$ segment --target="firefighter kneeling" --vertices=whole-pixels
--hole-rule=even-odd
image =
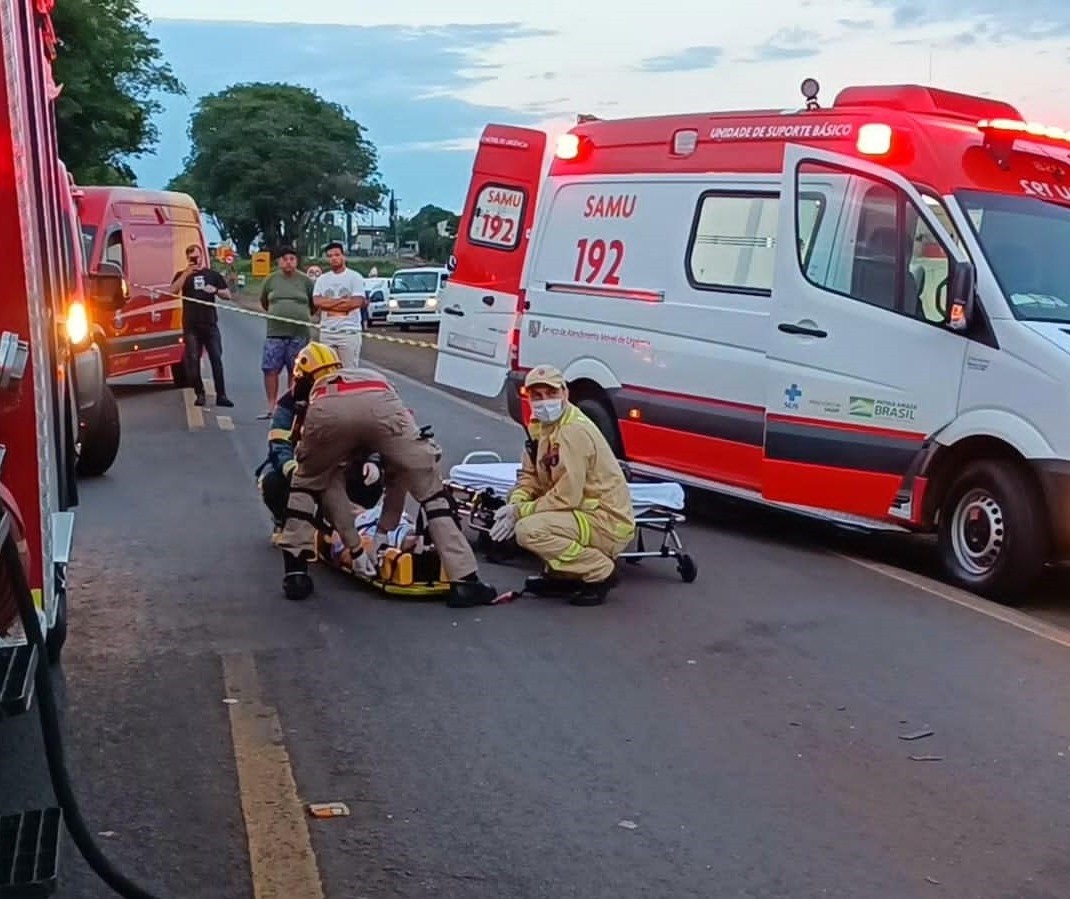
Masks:
[[[475,556],[460,526],[440,476],[435,446],[421,434],[412,416],[389,383],[368,369],[344,369],[334,350],[320,343],[310,343],[297,355],[292,392],[296,403],[307,402],[297,446],[284,527],[275,541],[284,557],[284,594],[291,599],[304,599],[314,590],[307,563],[314,555],[318,504],[341,537],[357,572],[375,572],[376,564],[365,556],[346,489],[346,465],[356,457],[365,458],[372,452],[380,453],[388,472],[374,551],[387,543],[387,535],[399,522],[406,494],[411,494],[423,508],[430,535],[452,587],[446,604],[457,609],[487,604],[496,598],[495,588],[480,581]]]
[[[539,366],[528,373],[525,383],[533,413],[529,444],[517,483],[506,505],[497,511],[489,536],[499,542],[514,536],[518,545],[541,558],[547,567],[543,575],[528,579],[524,590],[543,595],[561,592],[569,594],[572,605],[591,606],[603,603],[611,585],[617,556],[628,546],[636,530],[631,495],[622,469],[601,431],[580,409],[568,402],[568,391],[562,372],[549,366]]]

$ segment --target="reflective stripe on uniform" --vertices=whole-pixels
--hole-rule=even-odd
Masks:
[[[573,515],[576,521],[578,530],[578,543],[583,547],[590,546],[592,537],[592,528],[591,523],[588,517],[583,511],[577,510],[573,510]]]
[[[555,559],[550,560],[548,564],[551,568],[558,569],[563,567],[573,562],[581,556],[585,549],[585,547],[576,542],[571,542],[562,554]]]
[[[268,441],[290,441],[292,434],[291,430],[282,429],[271,429],[268,433]]]
[[[526,501],[519,504],[518,508],[519,516],[520,518],[524,518],[534,513],[536,505],[536,501]]]

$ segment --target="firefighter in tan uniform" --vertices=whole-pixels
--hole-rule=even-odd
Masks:
[[[538,366],[524,380],[534,416],[528,431],[536,452],[525,453],[522,470],[507,504],[497,511],[490,536],[499,542],[514,535],[518,545],[541,558],[547,568],[542,576],[528,579],[525,590],[541,594],[565,592],[573,605],[589,606],[603,604],[613,579],[616,558],[627,546],[636,532],[631,496],[622,468],[598,427],[568,400],[568,391],[562,372],[549,366]]]
[[[276,541],[284,556],[284,594],[291,599],[305,599],[314,589],[307,563],[313,557],[318,505],[322,506],[331,525],[339,532],[355,571],[372,576],[378,568],[364,553],[346,489],[346,464],[353,458],[377,452],[382,458],[385,472],[383,506],[375,540],[376,551],[387,543],[387,535],[397,526],[409,493],[423,506],[429,533],[452,585],[447,604],[457,609],[491,603],[497,594],[493,587],[479,581],[476,559],[459,523],[439,473],[436,445],[421,434],[413,417],[390,384],[375,372],[362,368],[344,369],[336,351],[321,343],[310,343],[297,354],[292,388],[296,402],[307,401],[295,459],[285,524]]]

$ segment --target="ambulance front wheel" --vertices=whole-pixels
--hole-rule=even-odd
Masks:
[[[943,566],[954,582],[960,586],[1009,606],[1019,605],[1027,599],[1027,592],[1040,575],[1049,557],[1049,538],[1043,497],[1035,482],[1023,467],[1010,461],[984,460],[969,464],[948,489],[941,507],[938,537]]]
[[[88,420],[83,423],[80,441],[81,445],[76,468],[78,476],[89,477],[97,477],[106,473],[115,461],[119,450],[121,439],[121,426],[119,409],[116,397],[109,387],[105,386],[102,393],[97,407]]]

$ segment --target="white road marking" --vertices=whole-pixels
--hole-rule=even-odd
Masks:
[[[194,405],[195,394],[191,388],[183,388],[182,392],[188,429],[191,431],[203,429],[205,424],[203,412],[203,409]]]
[[[264,703],[254,659],[249,653],[222,656],[226,698],[239,700],[228,705],[232,740],[248,846],[254,899],[323,899],[324,893],[316,859],[312,846],[304,808],[300,799],[277,711]]]
[[[235,426],[232,417],[228,415],[216,415],[216,421],[219,429],[226,431],[231,431],[235,430]]]
[[[924,576],[881,563],[840,553],[833,554],[866,569],[975,612],[986,616],[1064,647],[1070,648],[1070,630],[1050,624],[1027,614],[982,598],[953,586],[942,584]]]

